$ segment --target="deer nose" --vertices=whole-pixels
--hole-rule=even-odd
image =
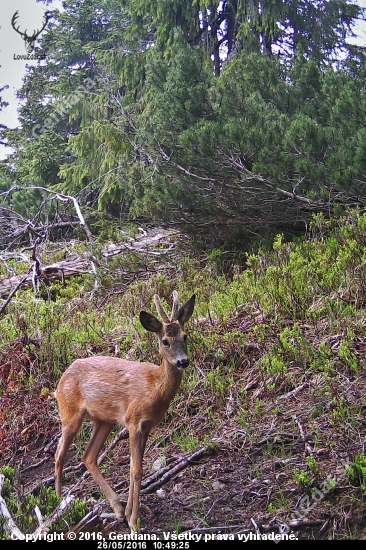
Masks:
[[[185,359],[177,360],[177,367],[183,369],[187,367],[188,367],[189,363],[189,359],[187,358],[183,358]]]

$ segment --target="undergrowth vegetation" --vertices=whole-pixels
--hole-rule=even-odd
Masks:
[[[0,320],[0,391],[5,403],[0,416],[1,436],[11,450],[16,436],[18,444],[31,445],[26,428],[33,423],[39,436],[59,429],[58,411],[52,394],[62,373],[75,358],[99,354],[125,357],[139,361],[160,361],[155,336],[141,328],[138,312],[143,309],[154,313],[153,296],[157,292],[170,306],[173,289],[178,290],[182,303],[193,293],[198,294],[194,315],[187,328],[192,366],[186,372],[180,389],[169,409],[164,423],[154,431],[151,450],[145,457],[145,467],[148,471],[156,458],[175,452],[188,452],[207,442],[240,454],[241,478],[245,485],[271,481],[271,490],[255,511],[269,521],[275,515],[285,520],[293,513],[303,492],[311,496],[327,479],[329,488],[317,502],[316,515],[322,518],[334,518],[337,537],[366,536],[363,524],[366,470],[364,451],[365,440],[366,214],[351,212],[342,219],[327,220],[321,215],[314,217],[308,237],[288,243],[281,234],[276,237],[270,250],[262,248],[247,254],[246,265],[231,263],[229,273],[220,266],[220,253],[198,258],[184,254],[164,271],[147,270],[145,277],[125,285],[121,292],[111,272],[100,270],[97,290],[91,276],[73,280],[51,300],[35,299],[31,291],[19,293]],[[0,463],[13,465],[15,460],[11,452],[2,452]],[[315,509],[308,507],[302,517],[311,517]],[[249,500],[245,506],[249,509],[256,504]],[[208,488],[199,481],[200,491]]]
[[[16,470],[7,465],[0,469],[0,474],[5,475],[5,481],[2,492],[2,496],[6,499],[7,506],[14,520],[21,531],[28,534],[34,532],[38,526],[37,519],[34,513],[35,506],[38,507],[43,517],[49,517],[62,499],[57,496],[54,488],[41,486],[38,494],[22,494],[19,483],[16,483]],[[85,503],[79,499],[75,499],[72,504],[71,509],[67,512],[63,518],[53,524],[52,529],[53,531],[65,529],[65,525],[74,525],[86,514],[87,510]],[[5,526],[0,515],[0,533],[1,539],[8,538],[11,534],[6,532]]]

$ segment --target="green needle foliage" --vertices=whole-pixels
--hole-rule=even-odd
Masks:
[[[226,1],[222,2],[190,1],[66,0],[62,11],[55,10],[41,44],[47,55],[46,63],[30,68],[18,96],[24,101],[20,110],[21,128],[5,133],[15,152],[2,164],[0,186],[9,186],[9,177],[12,183],[52,186],[79,197],[82,204],[128,221],[153,219],[220,242],[228,239],[248,241],[253,234],[303,232],[314,212],[338,212],[346,206],[365,203],[363,186],[366,158],[365,62],[363,49],[349,46],[346,39],[363,9],[347,1]],[[41,198],[34,193],[31,212],[40,209]],[[15,195],[13,207],[23,212],[24,206]]]

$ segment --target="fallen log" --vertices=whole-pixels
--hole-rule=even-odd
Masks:
[[[144,233],[139,235],[135,238],[129,237],[127,242],[117,243],[108,245],[101,250],[100,255],[101,260],[107,261],[112,258],[125,252],[135,253],[141,256],[161,256],[173,252],[177,243],[176,239],[178,235],[170,231],[160,230],[158,232]],[[86,253],[81,255],[70,257],[58,262],[43,266],[39,264],[37,273],[39,281],[49,282],[55,280],[63,281],[80,274],[96,274],[95,263],[95,258],[91,259],[91,255]],[[5,279],[0,280],[0,298],[4,299],[8,298],[10,294],[14,295],[19,289],[25,290],[33,287],[32,272],[32,266],[27,274],[16,275]]]
[[[55,263],[44,266],[45,267],[40,266],[38,278],[42,281],[63,280],[67,279],[79,274],[87,274],[92,273],[91,262],[86,257],[76,256]],[[0,280],[0,298],[7,298],[14,289],[18,290],[20,289],[25,290],[32,287],[32,273],[28,272],[27,274],[16,275],[6,279]]]

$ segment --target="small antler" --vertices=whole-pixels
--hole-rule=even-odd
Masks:
[[[170,317],[170,319],[164,308],[158,295],[156,293],[154,296],[154,300],[156,307],[157,311],[162,318],[165,323],[170,323],[176,320],[177,319],[178,311],[178,301],[179,299],[178,292],[174,290],[173,293],[173,300],[172,311]]]
[[[156,293],[154,296],[154,300],[158,314],[159,314],[165,323],[169,323],[171,321],[170,320],[164,308],[161,303],[159,296]]]
[[[178,316],[179,303],[179,299],[178,292],[174,290],[173,293],[173,303],[172,310],[170,318],[170,322],[176,321]]]

